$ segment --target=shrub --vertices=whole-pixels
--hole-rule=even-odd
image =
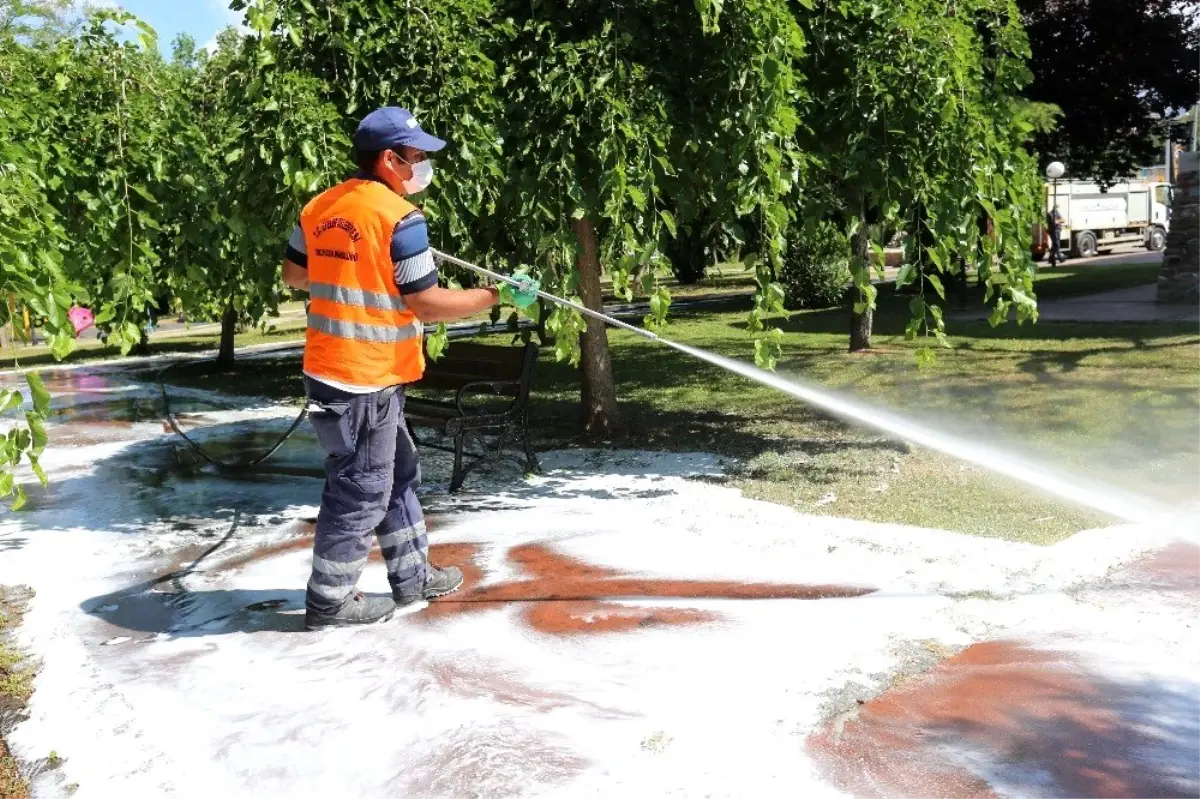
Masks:
[[[835,307],[843,302],[851,278],[849,264],[850,253],[848,240],[831,222],[808,223],[794,231],[786,253],[779,279],[785,290],[785,306],[791,310]]]

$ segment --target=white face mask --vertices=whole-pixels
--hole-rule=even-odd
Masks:
[[[413,178],[403,181],[403,186],[407,194],[417,194],[426,189],[431,185],[433,178],[433,167],[431,162],[424,160],[411,165]]]

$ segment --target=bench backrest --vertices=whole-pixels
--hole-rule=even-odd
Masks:
[[[435,361],[427,358],[425,374],[415,387],[457,391],[468,383],[487,380],[520,381],[519,385],[505,387],[498,393],[527,400],[534,365],[537,359],[539,348],[533,341],[520,347],[483,345],[469,342],[452,342],[441,359]]]

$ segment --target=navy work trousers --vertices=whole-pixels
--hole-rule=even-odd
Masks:
[[[312,571],[306,594],[307,608],[319,613],[335,613],[353,593],[366,564],[373,534],[378,536],[394,597],[410,597],[422,593],[428,569],[428,543],[423,514],[415,492],[421,481],[418,453],[403,421],[404,387],[367,394],[347,393],[306,377],[305,382],[310,405],[310,418],[325,453],[326,478],[316,528]]]

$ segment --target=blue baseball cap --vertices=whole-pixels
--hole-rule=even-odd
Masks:
[[[445,147],[446,142],[423,131],[414,117],[407,109],[396,107],[385,107],[371,112],[362,120],[353,138],[354,147],[360,151],[375,152],[398,149],[402,146],[409,146],[425,152],[436,152]]]

